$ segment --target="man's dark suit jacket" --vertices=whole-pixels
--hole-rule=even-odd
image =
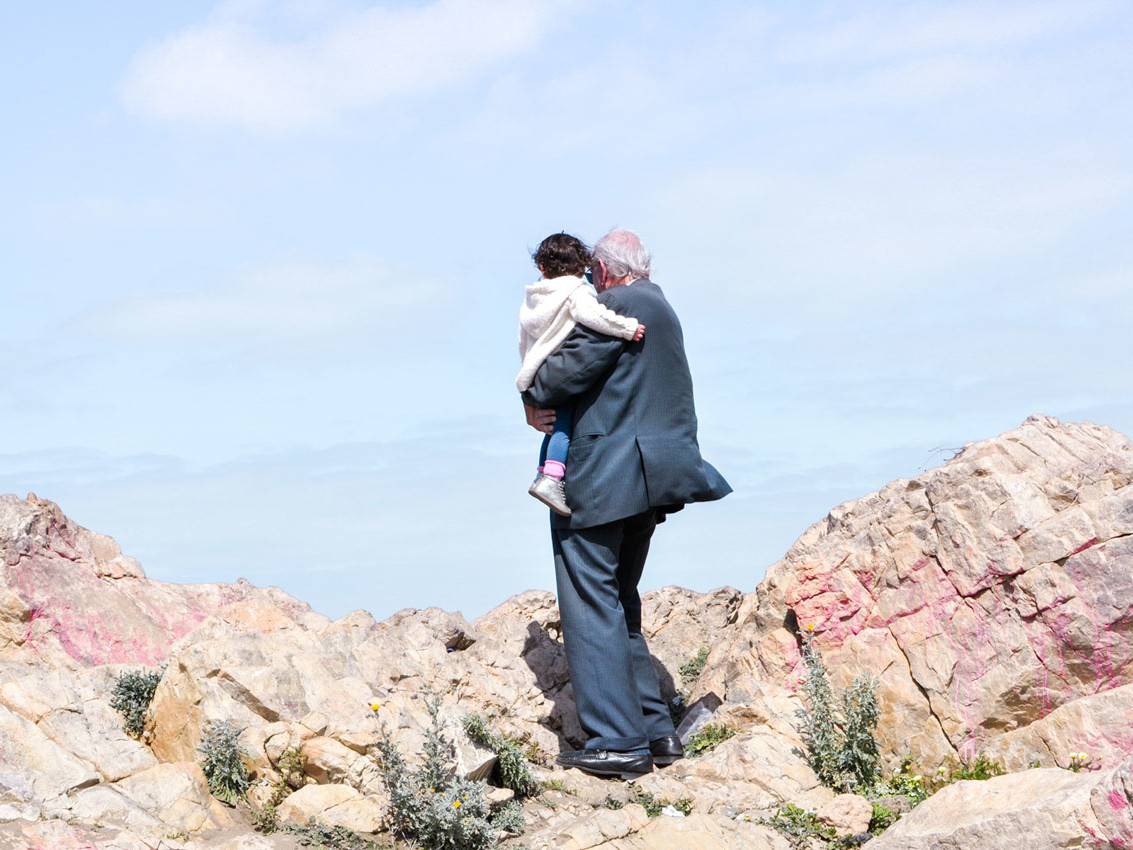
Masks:
[[[643,513],[653,507],[671,512],[690,502],[717,500],[732,491],[730,485],[700,454],[692,385],[679,321],[657,284],[643,279],[628,285],[612,287],[597,296],[603,305],[623,315],[634,317],[647,326],[644,340],[634,343],[601,334],[579,325],[541,366],[524,398],[527,403],[544,409],[574,403],[574,420],[564,485],[573,516],[552,518],[556,527],[588,528]]]

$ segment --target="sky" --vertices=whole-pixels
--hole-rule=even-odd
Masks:
[[[81,525],[112,536],[155,580],[276,584],[328,616],[438,606],[474,618],[526,588],[554,589],[546,511],[527,494],[541,438],[525,425],[514,385],[518,305],[536,273],[529,254],[546,235],[564,230],[591,242],[616,225],[637,231],[654,256],[653,274],[681,318],[695,385],[702,451],[735,488],[723,502],[692,506],[659,528],[641,586],[752,589],[799,535],[836,505],[941,464],[966,442],[993,437],[1037,413],[1133,432],[1133,98],[1133,5],[1121,2],[891,2],[815,3],[468,0],[369,3],[344,0],[190,0],[174,2],[12,4],[0,29],[0,81],[7,128],[0,138],[0,388],[0,492],[49,498]]]

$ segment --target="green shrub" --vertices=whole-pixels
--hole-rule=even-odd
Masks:
[[[343,826],[330,826],[311,818],[306,825],[286,824],[281,827],[281,831],[297,835],[300,845],[327,850],[379,850],[378,844]]]
[[[950,772],[950,782],[965,780],[986,780],[996,776],[1003,775],[1007,772],[1001,763],[995,762],[985,755],[981,753],[971,760],[960,760],[959,765]]]
[[[679,674],[681,678],[682,685],[687,688],[694,684],[704,670],[709,653],[708,647],[702,647],[695,656],[679,668]]]
[[[518,807],[506,808],[494,816],[490,813],[482,783],[456,777],[447,757],[451,747],[442,734],[439,696],[424,698],[432,720],[426,735],[424,763],[415,771],[411,771],[385,723],[381,722],[378,742],[380,774],[390,798],[390,820],[393,833],[427,850],[490,850],[497,846],[495,835],[497,828],[513,831],[522,826]]]
[[[818,821],[814,812],[789,804],[777,810],[772,818],[761,818],[759,822],[775,829],[783,835],[794,850],[807,850],[812,847],[815,839],[824,847],[836,847],[840,845],[834,829]]]
[[[677,692],[668,702],[668,711],[674,726],[678,725],[688,707],[688,702],[692,686],[703,672],[710,650],[706,647],[702,647],[697,653],[678,669],[681,685]]]
[[[674,802],[662,797],[657,797],[652,793],[639,787],[635,787],[628,800],[629,803],[635,803],[641,805],[645,810],[648,817],[653,818],[660,816],[665,808],[671,805],[686,816],[692,812],[694,805],[692,799],[682,798]],[[621,808],[624,804],[611,805],[618,802],[607,796],[605,804],[608,808]]]
[[[690,737],[684,753],[689,757],[695,757],[711,751],[721,743],[736,735],[735,731],[722,724],[706,724]]]
[[[530,764],[524,752],[522,743],[510,737],[496,734],[490,729],[487,719],[479,715],[468,715],[463,720],[463,728],[472,741],[496,753],[497,761],[493,769],[493,778],[500,786],[512,789],[520,797],[528,797],[537,795],[543,786],[532,771]]]
[[[239,736],[244,730],[233,727],[228,720],[218,723],[208,725],[197,751],[203,756],[201,766],[212,794],[223,802],[233,805],[244,796],[250,784],[250,778],[243,759],[250,754],[238,743]]]
[[[861,675],[855,678],[850,688],[843,689],[836,707],[825,666],[808,629],[803,635],[802,657],[807,671],[802,686],[807,708],[800,713],[802,724],[801,734],[808,750],[808,761],[824,785],[840,791],[849,791],[870,786],[879,775],[880,760],[873,732],[877,725],[878,709],[875,693],[877,682],[872,676]]]
[[[266,834],[271,833],[280,828],[277,813],[277,807],[290,793],[292,789],[296,789],[301,786],[304,773],[303,755],[300,748],[289,748],[281,754],[277,766],[281,776],[272,788],[272,792],[267,802],[262,806],[252,810],[254,830]]]
[[[877,835],[881,833],[895,822],[900,817],[896,813],[881,805],[876,802],[872,802],[872,813],[868,828],[869,832]]]
[[[151,671],[125,672],[117,678],[110,702],[111,706],[123,716],[123,730],[132,737],[141,739],[149,713],[149,709],[162,675],[161,670]]]
[[[253,808],[251,813],[252,817],[253,830],[267,835],[275,832],[280,828],[280,824],[277,813],[276,804],[269,801],[262,806]]]
[[[511,801],[502,807],[492,818],[491,823],[494,828],[514,834],[523,834],[526,829],[526,825],[521,804],[515,801]]]

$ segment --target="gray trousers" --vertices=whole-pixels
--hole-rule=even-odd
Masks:
[[[651,740],[675,733],[666,704],[660,695],[658,683],[641,630],[641,605],[638,586],[656,523],[656,511],[651,511],[600,526],[580,529],[552,528],[558,599],[566,655],[581,727],[588,737],[586,748],[624,751],[645,750]]]

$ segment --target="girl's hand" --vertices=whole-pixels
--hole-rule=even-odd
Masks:
[[[646,328],[644,324],[639,323],[635,333],[631,341],[637,342],[641,340],[644,336]]]

